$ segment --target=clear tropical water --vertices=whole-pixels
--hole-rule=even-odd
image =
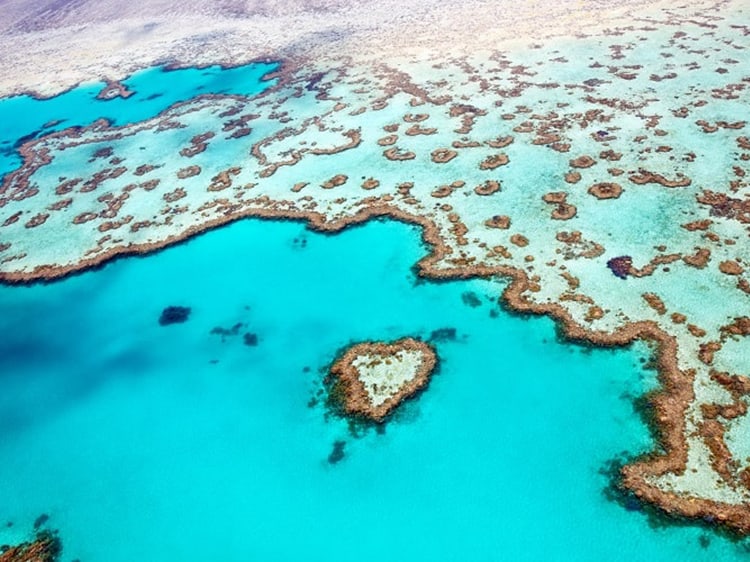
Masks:
[[[115,125],[123,125],[153,117],[178,102],[203,94],[253,95],[274,82],[261,82],[261,78],[279,67],[276,63],[259,63],[233,68],[223,68],[219,65],[202,68],[184,68],[171,70],[166,67],[156,67],[134,74],[122,82],[134,94],[126,99],[118,97],[110,100],[100,100],[96,97],[105,85],[104,81],[82,85],[50,99],[40,100],[28,95],[24,95],[3,99],[0,105],[0,177],[21,163],[15,146],[20,139],[28,139],[66,128],[85,126],[100,118],[105,118]]]
[[[114,562],[140,560],[409,560],[741,560],[745,548],[695,526],[651,527],[645,515],[607,499],[603,491],[610,481],[601,469],[617,454],[648,451],[653,442],[633,408],[633,398],[654,386],[654,372],[643,369],[650,352],[643,344],[624,350],[590,350],[558,342],[550,319],[518,319],[497,307],[502,281],[419,282],[410,268],[425,253],[416,228],[393,222],[376,222],[329,237],[309,232],[299,223],[244,220],[145,258],[129,258],[50,285],[0,288],[0,521],[0,545],[28,539],[35,518],[45,513],[63,541],[63,560]],[[329,416],[322,401],[315,402],[325,370],[340,349],[354,341],[423,337],[443,328],[455,328],[456,339],[436,342],[442,366],[424,394],[403,407],[382,433],[370,429],[355,437],[344,420]],[[160,327],[159,314],[169,304],[193,309],[186,323]],[[343,460],[329,463],[335,441],[345,441]],[[235,336],[210,333],[217,327],[229,329],[241,322]],[[245,333],[257,334],[257,346],[244,345]]]

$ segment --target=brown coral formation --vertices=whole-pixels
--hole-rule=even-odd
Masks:
[[[483,223],[489,228],[504,229],[508,229],[511,223],[510,218],[506,215],[495,215]]]
[[[38,213],[25,223],[25,228],[34,228],[43,224],[44,224],[49,217],[49,213]]]
[[[232,167],[219,173],[211,178],[211,182],[207,188],[208,191],[213,192],[221,191],[232,186],[233,182],[233,177],[237,176],[242,169],[238,167]]]
[[[692,184],[691,179],[678,173],[677,178],[673,180],[669,180],[662,175],[657,173],[642,169],[640,169],[638,173],[629,175],[629,180],[634,183],[640,185],[651,183],[657,183],[665,187],[671,188],[680,187],[686,187]]]
[[[457,156],[457,152],[453,150],[445,148],[435,149],[431,154],[431,158],[434,163],[440,164],[449,162]]]
[[[454,188],[450,185],[443,185],[438,187],[431,192],[431,196],[435,198],[444,198],[449,196],[453,194]]]
[[[334,389],[345,413],[352,416],[361,416],[381,424],[393,409],[425,387],[437,363],[437,356],[430,345],[412,338],[405,338],[389,344],[382,342],[366,342],[355,345],[346,350],[344,354],[336,360],[330,369],[330,375],[335,378]],[[357,361],[363,357],[370,367],[379,363],[394,369],[398,369],[398,355],[404,352],[419,354],[419,364],[411,377],[403,377],[404,381],[380,403],[374,404],[373,393],[378,393],[377,382],[371,383],[375,388],[367,387],[362,377],[362,364]]]
[[[602,308],[598,306],[591,306],[587,311],[584,319],[589,323],[599,319],[603,318],[604,312]]]
[[[694,221],[680,225],[684,228],[689,231],[696,231],[700,230],[703,231],[708,230],[713,221],[709,219],[702,219]]]
[[[696,248],[696,252],[694,254],[688,255],[683,256],[682,260],[689,266],[701,269],[705,267],[710,260],[711,252],[708,248]]]
[[[552,212],[550,217],[554,220],[563,220],[563,221],[571,219],[575,217],[577,213],[577,209],[576,206],[566,203],[560,203]]]
[[[567,193],[563,192],[549,192],[542,196],[543,201],[546,203],[555,205],[555,209],[551,212],[551,218],[555,220],[568,220],[576,216],[577,212],[577,208],[573,205],[567,203]]]
[[[618,153],[611,149],[600,152],[599,156],[603,159],[611,162],[620,160],[622,156],[622,153]]]
[[[325,189],[330,189],[341,186],[341,185],[345,184],[348,179],[348,176],[341,174],[337,174],[322,184],[320,185]]]
[[[604,247],[600,244],[596,242],[584,239],[580,231],[563,231],[557,233],[555,238],[565,246],[560,252],[565,260],[579,258],[592,259],[602,255],[605,251]]]
[[[495,180],[488,180],[474,188],[474,192],[478,195],[483,196],[488,196],[500,191],[501,187],[500,183]]]
[[[644,293],[642,296],[648,305],[660,315],[664,315],[667,311],[667,309],[664,303],[660,297],[654,293]]]
[[[704,189],[696,198],[697,202],[703,205],[710,207],[710,214],[715,217],[726,218],[738,221],[743,224],[750,224],[750,200],[731,197],[727,194]],[[712,223],[709,219],[705,219],[708,226]]]
[[[418,123],[423,121],[429,118],[429,114],[406,114],[403,118],[404,121],[408,123]]]
[[[39,533],[34,541],[30,542],[26,542],[16,546],[12,546],[0,554],[0,562],[53,562],[58,559],[61,550],[60,541],[51,533],[45,531]]]
[[[432,135],[438,132],[436,128],[423,128],[418,124],[414,124],[405,131],[405,134],[409,136],[428,135]]]
[[[481,162],[479,166],[481,170],[492,170],[504,165],[505,165],[510,161],[507,155],[500,153],[501,154],[493,155],[489,156]]]
[[[163,198],[166,202],[171,203],[183,198],[187,196],[186,191],[182,188],[177,187],[173,191],[163,194]]]
[[[596,160],[591,157],[587,155],[583,155],[574,159],[570,160],[570,166],[574,168],[587,168],[592,166],[596,164]]]
[[[567,198],[567,193],[563,192],[550,192],[543,195],[542,199],[545,203],[552,204],[558,204],[565,203]]]
[[[349,141],[343,144],[327,148],[313,148],[309,150],[310,154],[315,155],[331,155],[336,154],[355,148],[360,145],[362,140],[361,135],[361,131],[357,129],[350,129],[341,134],[349,139]],[[293,158],[295,161],[299,158]]]
[[[744,268],[737,262],[733,260],[724,260],[719,265],[719,270],[723,273],[727,275],[733,276],[740,275],[744,272]]]
[[[721,327],[720,331],[723,339],[730,336],[746,336],[750,335],[750,317],[744,316],[734,317],[732,322]]]
[[[107,80],[103,89],[97,94],[96,99],[105,101],[117,98],[127,99],[135,93],[134,91],[130,90],[122,83],[118,81]]]
[[[215,133],[208,131],[208,132],[196,135],[191,139],[189,146],[180,150],[180,155],[187,158],[193,157],[203,152],[207,149],[209,140],[215,137]]]
[[[416,156],[415,152],[409,151],[402,151],[397,147],[393,147],[386,150],[382,153],[388,160],[395,161],[404,161],[413,160]]]
[[[620,184],[611,182],[601,182],[593,185],[588,189],[588,193],[601,200],[612,199],[619,198],[623,191],[623,190]]]
[[[499,149],[504,148],[508,146],[513,143],[515,137],[509,136],[501,136],[494,139],[489,140],[484,143],[491,148]]]
[[[176,172],[178,179],[186,179],[201,174],[201,167],[196,165],[192,165],[181,169]]]

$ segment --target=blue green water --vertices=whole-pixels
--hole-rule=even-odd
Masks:
[[[653,374],[640,365],[649,350],[588,351],[556,342],[551,320],[522,320],[497,309],[498,285],[487,282],[418,283],[409,268],[423,253],[416,229],[396,223],[374,223],[331,237],[307,233],[300,224],[247,220],[146,258],[122,260],[95,271],[46,286],[1,288],[0,293],[0,369],[3,392],[0,396],[0,517],[16,524],[0,531],[0,543],[22,539],[36,517],[45,512],[63,540],[65,561],[212,560],[219,549],[222,560],[351,560],[404,559],[427,560],[712,560],[736,556],[739,547],[713,536],[707,550],[698,546],[699,528],[650,528],[644,515],[607,500],[602,491],[609,481],[598,471],[619,452],[648,450],[651,438],[633,411],[630,397],[653,385]],[[326,417],[324,405],[308,405],[337,350],[353,341],[423,336],[446,326],[456,330],[457,340],[437,343],[442,368],[419,399],[406,405],[381,435],[374,431],[353,439],[344,421]],[[187,323],[161,327],[156,320],[168,304],[193,307]],[[332,466],[327,460],[335,440],[346,440],[344,460]],[[224,341],[210,330],[246,322],[239,334]],[[241,339],[246,330],[258,334],[258,346],[248,348]],[[464,304],[467,290],[479,295],[480,307]]]
[[[685,560],[729,560],[747,556],[742,547],[696,526],[651,528],[645,515],[608,499],[603,492],[610,480],[601,470],[617,454],[649,451],[653,440],[633,409],[633,398],[654,387],[654,373],[642,367],[651,352],[642,344],[626,350],[588,350],[556,341],[553,322],[545,318],[524,319],[509,315],[496,305],[503,281],[419,282],[410,268],[425,253],[417,229],[393,222],[375,222],[331,237],[310,233],[299,223],[245,220],[144,258],[131,258],[49,285],[0,289],[0,545],[28,539],[36,518],[45,513],[63,541],[63,561],[114,562],[140,560],[311,561],[396,560]],[[317,397],[325,369],[341,348],[355,341],[423,337],[445,327],[456,330],[456,339],[436,342],[442,367],[419,399],[405,404],[381,434],[371,429],[354,438],[345,420],[329,416]],[[161,71],[153,70],[131,78],[137,96],[88,109],[72,101],[57,110],[89,121],[110,107],[119,124],[162,109],[129,106],[164,88]],[[185,73],[184,97],[231,87],[219,77],[206,82],[201,71]],[[192,311],[187,323],[161,327],[157,321],[164,306],[190,306]],[[89,100],[99,86],[46,101],[23,101],[42,111],[66,97]],[[238,88],[258,92],[264,68],[249,68],[249,80],[236,75]],[[345,441],[344,458],[334,465],[328,461],[335,441]],[[4,129],[3,138],[18,139],[27,130],[20,123]],[[237,334],[223,338],[210,331],[243,323]],[[244,333],[257,334],[257,346],[243,345]],[[2,110],[24,97],[0,102]]]
[[[106,118],[114,125],[123,125],[153,117],[178,102],[203,94],[254,95],[275,81],[261,82],[261,77],[279,68],[277,63],[257,63],[248,65],[225,69],[219,66],[211,66],[203,68],[184,68],[171,70],[166,67],[156,67],[139,72],[121,82],[135,94],[126,99],[118,97],[110,100],[100,100],[95,98],[105,85],[104,81],[82,85],[50,99],[40,100],[28,95],[21,95],[0,100],[0,177],[21,163],[15,145],[19,139],[29,139],[64,128],[88,125],[100,118]]]

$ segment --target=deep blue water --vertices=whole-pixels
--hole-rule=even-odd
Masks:
[[[654,387],[654,373],[643,368],[651,352],[644,344],[621,350],[591,350],[556,341],[553,321],[542,318],[525,319],[507,314],[497,304],[503,281],[419,282],[410,268],[425,253],[416,228],[393,222],[375,222],[331,236],[310,233],[299,223],[244,220],[148,257],[124,259],[54,284],[0,288],[0,517],[0,544],[25,540],[39,514],[48,514],[64,545],[63,560],[114,562],[140,560],[416,560],[707,561],[741,559],[744,548],[696,526],[651,527],[643,512],[629,510],[604,496],[610,477],[601,471],[618,454],[649,451],[653,440],[633,409],[633,398]],[[325,370],[341,348],[355,341],[424,337],[441,328],[454,328],[457,339],[436,342],[442,366],[422,396],[404,405],[381,433],[371,429],[353,437],[345,420],[329,416],[317,397]],[[164,109],[144,100],[165,87],[159,69],[132,77],[128,84],[140,93],[125,102],[90,102],[99,87],[77,89],[47,102],[17,98],[0,102],[0,113],[13,104],[29,103],[45,121],[60,115],[83,122],[105,114],[123,123]],[[186,71],[182,97],[228,88],[259,92],[265,68],[249,68],[247,81],[227,70],[214,75]],[[186,323],[160,327],[158,317],[169,304],[192,308]],[[336,441],[345,441],[343,460],[333,465],[328,460]],[[5,123],[2,138],[17,139],[26,129]],[[236,335],[223,338],[211,331],[241,323]],[[257,346],[243,344],[245,333],[257,335]],[[224,75],[238,77],[234,85],[222,81]]]

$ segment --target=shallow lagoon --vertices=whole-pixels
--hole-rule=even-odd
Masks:
[[[558,342],[550,319],[515,317],[497,307],[503,281],[421,282],[410,269],[425,252],[417,229],[393,222],[376,222],[333,236],[313,235],[299,223],[244,220],[149,257],[125,259],[51,285],[0,288],[0,517],[14,525],[0,527],[0,544],[27,540],[35,519],[45,512],[63,540],[65,561],[212,560],[219,551],[223,560],[375,560],[383,557],[443,560],[724,560],[742,557],[743,548],[695,526],[651,529],[645,516],[608,500],[602,492],[609,482],[602,469],[621,452],[636,453],[651,449],[651,438],[633,409],[633,398],[654,386],[654,373],[642,367],[651,352],[642,344],[627,350],[591,350]],[[382,433],[371,429],[354,438],[345,421],[329,416],[318,396],[324,371],[339,350],[355,341],[420,336],[453,327],[457,340],[436,342],[442,366],[425,393],[399,410]],[[176,101],[205,92],[260,92],[267,67],[247,67],[248,77],[229,82],[201,71],[185,71],[186,87],[170,90],[172,97],[150,97],[165,89],[159,68],[135,76],[125,83],[139,92],[128,100],[92,101],[101,85],[83,87],[43,102],[21,97],[3,101],[0,110],[19,115],[12,104],[33,104],[40,123],[1,121],[7,147],[48,120],[68,117],[59,127],[87,123],[103,114],[117,123],[148,117]],[[159,314],[168,305],[191,306],[187,323],[160,327]],[[335,441],[345,440],[344,458],[335,465],[328,462]],[[243,322],[235,336],[210,334],[215,327],[229,328]],[[6,172],[17,157],[11,149],[0,164]],[[258,334],[257,346],[243,345],[244,333]]]
[[[650,354],[643,344],[624,351],[590,350],[557,342],[552,321],[513,317],[496,306],[499,283],[477,281],[441,283],[419,282],[409,268],[425,253],[414,227],[379,221],[331,237],[311,233],[298,223],[246,220],[145,258],[126,259],[55,284],[0,289],[1,370],[4,391],[0,400],[0,517],[15,524],[0,531],[0,543],[23,539],[37,516],[46,512],[64,540],[64,558],[91,561],[207,559],[220,548],[224,560],[348,560],[360,558],[571,560],[708,560],[739,555],[739,546],[712,535],[708,549],[699,547],[700,528],[650,528],[645,516],[605,499],[603,465],[621,451],[638,452],[650,448],[648,432],[633,412],[631,396],[653,386],[653,374],[640,364]],[[425,393],[402,409],[380,434],[372,429],[355,439],[343,420],[327,417],[323,404],[310,407],[325,368],[338,350],[352,341],[428,335],[446,326],[456,329],[457,340],[436,343],[442,366]],[[187,323],[161,327],[157,318],[168,304],[193,307]],[[345,458],[333,466],[327,460],[335,440],[346,440]],[[236,337],[209,334],[215,326],[229,327],[246,322]],[[241,341],[245,331],[259,334],[258,346],[248,347]],[[468,291],[479,297],[480,306],[465,297]]]

